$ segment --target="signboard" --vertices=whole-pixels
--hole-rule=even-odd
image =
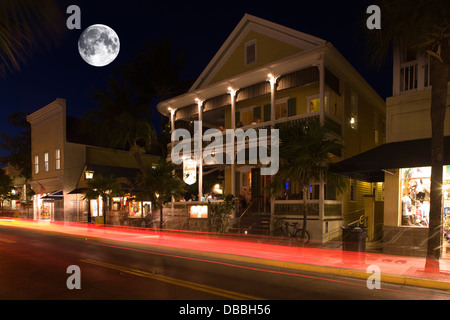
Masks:
[[[186,184],[191,185],[195,183],[196,183],[196,169],[197,165],[196,161],[195,161],[191,159],[188,159],[183,161],[183,180]]]
[[[189,207],[189,214],[190,218],[207,218],[208,216],[208,206],[206,205],[193,205]]]

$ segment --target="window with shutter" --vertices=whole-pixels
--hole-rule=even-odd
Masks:
[[[245,64],[248,65],[253,63],[256,62],[256,40],[254,40],[247,42],[245,45]]]
[[[242,125],[240,116],[240,112],[238,111],[236,112],[235,113],[235,126],[238,127],[241,125]]]
[[[264,105],[264,118],[263,120],[264,122],[272,120],[271,119],[271,104],[268,104]]]
[[[296,114],[296,99],[294,98],[292,98],[288,100],[288,116],[295,116]]]
[[[254,106],[253,113],[253,121],[258,123],[259,122],[261,121],[261,107],[259,106],[255,107]]]

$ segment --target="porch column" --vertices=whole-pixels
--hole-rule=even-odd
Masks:
[[[196,101],[198,106],[198,120],[199,124],[198,129],[198,133],[197,131],[198,137],[199,145],[197,145],[197,149],[198,147],[200,152],[199,155],[199,159],[197,159],[199,166],[198,188],[199,197],[198,201],[199,200],[200,202],[203,196],[202,188],[203,176],[203,159],[202,155],[203,153],[202,132],[202,113],[203,101],[202,101],[197,98],[196,97]],[[194,144],[195,146],[195,141]]]
[[[175,129],[175,120],[174,120],[176,109],[169,107],[170,117],[171,135],[174,131]],[[171,151],[172,153],[173,147],[174,149],[175,142],[171,140]],[[169,157],[169,155],[171,156],[171,152],[170,154],[168,154]],[[172,157],[171,160],[172,161],[173,161]]]
[[[324,221],[325,214],[324,210],[325,190],[325,184],[323,180],[321,182],[320,180],[319,191],[319,219],[321,222]]]
[[[175,120],[174,120],[176,109],[170,108],[169,107],[170,115],[170,120],[171,130],[171,134],[175,129]],[[173,145],[173,142],[172,143]]]
[[[268,75],[270,84],[271,92],[271,125],[274,126],[276,118],[275,109],[275,90],[276,78],[271,74]]]
[[[318,66],[319,70],[319,87],[320,93],[319,91],[320,97],[320,123],[323,125],[325,121],[325,104],[324,91],[325,73],[324,60],[323,56],[322,56]]]
[[[276,78],[272,75],[274,74],[270,74],[268,75],[269,79],[271,92],[271,115],[270,119],[272,129],[275,125],[276,116],[275,109],[275,94]],[[270,202],[270,234],[272,234],[272,229],[273,221],[275,205],[274,203],[275,197],[271,197]]]
[[[236,94],[236,90],[230,87],[229,91],[231,98],[231,129],[235,130],[236,126],[235,111],[236,113],[236,100],[235,98]],[[233,150],[233,158],[231,164],[231,194],[236,197],[235,182],[235,170],[234,151],[234,147]],[[233,142],[234,144],[234,140],[233,138]]]
[[[169,107],[170,115],[170,121],[171,129],[171,133],[173,133],[175,129],[175,119],[174,121],[175,112],[176,110]],[[171,201],[171,215],[175,214],[174,213],[174,204],[175,200],[173,195],[172,194]],[[171,151],[173,150],[174,146],[174,142],[171,138]],[[175,174],[175,169],[174,172]]]

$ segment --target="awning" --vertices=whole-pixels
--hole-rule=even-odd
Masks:
[[[48,194],[42,197],[41,198],[41,199],[46,200],[54,200],[63,199],[63,192],[61,189],[60,191],[56,191]]]
[[[80,194],[84,193],[87,189],[88,188],[77,188],[73,190],[68,193],[69,194]]]
[[[397,142],[387,143],[339,162],[330,165],[330,171],[347,177],[368,182],[384,182],[384,172],[394,169],[416,167],[431,166],[431,138],[421,139]],[[450,136],[444,137],[444,164],[450,164]]]

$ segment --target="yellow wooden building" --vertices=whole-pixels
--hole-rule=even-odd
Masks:
[[[330,135],[342,140],[345,146],[334,160],[338,161],[350,157],[384,143],[385,139],[385,103],[366,81],[336,49],[330,42],[245,13],[241,20],[197,79],[188,92],[159,103],[157,107],[160,113],[170,118],[173,130],[181,128],[187,129],[194,138],[194,125],[197,120],[202,122],[201,134],[208,128],[233,129],[240,128],[244,130],[270,128],[280,123],[292,121],[300,123],[313,118],[322,122],[330,131]],[[295,185],[289,186],[283,199],[272,199],[263,189],[270,181],[271,175],[261,175],[261,165],[228,163],[209,166],[200,161],[197,165],[199,184],[199,196],[203,196],[202,179],[209,173],[220,172],[224,179],[224,191],[246,199],[246,204],[252,203],[252,208],[244,213],[245,208],[237,207],[236,220],[241,216],[278,216],[289,217],[292,221],[302,218],[298,213],[303,204]],[[379,201],[383,200],[382,184],[351,180],[348,194],[338,195],[327,189],[323,181],[312,182],[308,202],[312,209],[308,218],[308,230],[312,236],[312,240],[322,243],[340,236],[342,225],[358,218],[364,214],[364,200],[366,195],[374,196]],[[168,145],[169,151],[177,144],[173,142]],[[171,152],[167,159],[171,160]]]

